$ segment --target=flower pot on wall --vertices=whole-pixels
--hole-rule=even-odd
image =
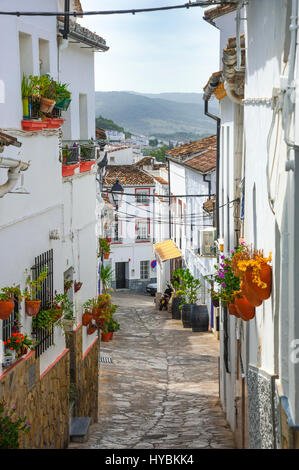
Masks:
[[[87,329],[87,334],[90,335],[94,333],[94,332],[98,330],[97,329],[96,325],[90,324]]]
[[[23,99],[22,97],[23,113],[23,119],[30,119],[30,108],[29,99],[28,97],[24,97]]]
[[[92,160],[88,161],[81,161],[80,164],[80,173],[90,171],[91,168],[95,162],[95,160]]]
[[[105,260],[109,259],[110,253],[104,253],[104,259],[107,259]]]
[[[235,299],[235,303],[236,309],[242,320],[247,321],[254,318],[255,314],[255,307],[252,306],[248,301],[245,296],[241,296],[243,297],[236,297]]]
[[[31,317],[33,317],[37,315],[40,309],[41,300],[33,301],[26,300],[25,303],[26,314]]]
[[[102,331],[101,336],[103,342],[108,342],[110,338],[110,333],[103,333]]]
[[[64,119],[56,118],[47,118],[44,122],[46,126],[46,128],[51,129],[56,129],[60,128],[63,124],[64,123]]]
[[[46,126],[45,122],[44,121],[34,120],[25,119],[21,121],[22,129],[28,131],[39,131],[43,130]]]
[[[40,101],[40,111],[44,113],[50,113],[52,112],[54,107],[56,103],[55,101],[47,98],[42,97]]]
[[[91,322],[93,318],[93,316],[91,312],[86,311],[82,316],[82,322],[83,326],[88,326]]]
[[[261,281],[266,284],[265,288],[261,287],[253,281],[253,274],[252,270],[247,269],[245,273],[245,279],[249,288],[257,295],[260,299],[265,300],[269,298],[271,294],[272,284],[272,267],[264,262],[261,266],[260,277]]]
[[[69,165],[62,165],[62,176],[65,177],[74,175],[75,171],[75,169],[79,167],[79,163],[75,163],[77,164]]]
[[[0,319],[2,320],[6,320],[11,315],[14,310],[14,307],[15,305],[13,300],[0,300]]]
[[[229,303],[228,305],[228,309],[230,314],[236,316],[238,318],[240,318],[240,316],[236,308],[236,307],[235,303]]]
[[[68,111],[67,110],[71,102],[71,99],[66,98],[57,102],[56,103],[54,107],[55,109],[59,109],[64,111]]]
[[[242,286],[242,292],[245,296],[250,304],[255,307],[259,306],[262,304],[262,300],[261,300],[253,289],[251,289],[251,288],[246,281],[243,281]]]

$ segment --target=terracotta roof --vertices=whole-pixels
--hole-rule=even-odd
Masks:
[[[222,5],[224,6],[219,5],[204,12],[204,19],[208,20],[209,21],[215,19],[224,15],[232,12],[236,10],[237,8],[237,4],[235,5]]]
[[[83,11],[83,10],[80,0],[74,0],[74,11],[79,12],[77,13],[82,13]],[[78,15],[78,17],[82,17],[82,15]]]
[[[162,197],[164,196],[159,195],[156,193],[153,194],[158,197],[158,199],[162,202],[167,202],[169,201],[168,198]]]
[[[154,176],[155,179],[161,184],[168,185],[168,182],[164,179],[163,178],[158,176]]]
[[[105,51],[109,50],[109,48],[106,44],[106,41],[96,33],[91,31],[72,19],[70,19],[69,26],[69,36],[79,42],[84,43],[93,48]],[[58,28],[61,34],[61,27],[63,30],[64,21],[63,17],[58,17]]]
[[[153,169],[154,170],[158,170],[162,168],[168,168],[168,167],[167,163],[163,163],[161,164],[154,164]]]
[[[146,173],[140,170],[133,165],[114,165],[116,166],[106,165],[106,172],[104,178],[104,186],[112,186],[116,182],[117,178],[122,186],[131,186],[150,185],[154,185],[154,181],[153,177]]]
[[[96,139],[101,140],[106,140],[106,135],[105,130],[100,128],[96,127]]]
[[[155,158],[150,156],[146,156],[144,157],[135,164],[135,166],[139,167],[144,166],[151,166],[152,162]]]
[[[206,149],[210,147],[212,147],[216,146],[216,142],[217,138],[215,134],[206,138],[201,139],[191,143],[176,147],[173,149],[167,152],[168,156],[177,158],[180,157],[186,157],[195,153],[197,153]]]
[[[214,207],[214,203],[216,202],[216,198],[212,198],[214,199],[209,199],[203,203],[203,207],[206,212],[212,212]]]
[[[123,146],[121,147],[117,147],[106,151],[108,152],[106,153],[110,153],[115,152],[121,150],[127,149],[129,148],[133,148],[130,146]]]
[[[211,148],[202,152],[201,154],[189,159],[182,162],[183,165],[201,172],[202,173],[207,173],[211,171],[216,168],[216,148]]]

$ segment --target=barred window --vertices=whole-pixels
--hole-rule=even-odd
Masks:
[[[137,204],[143,204],[148,205],[149,203],[149,199],[150,189],[148,188],[144,188],[140,189],[136,189],[136,200]]]
[[[149,223],[150,223],[149,219],[138,219],[140,220],[136,220],[136,239],[139,240],[147,240],[149,237]]]
[[[149,279],[149,261],[141,261],[140,264],[140,279]]]

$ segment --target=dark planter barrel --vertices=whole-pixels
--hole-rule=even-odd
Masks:
[[[194,306],[193,304],[184,304],[182,308],[182,317],[183,327],[186,328],[190,328],[192,327],[191,322],[192,311]]]
[[[180,320],[181,318],[181,311],[179,308],[180,305],[182,300],[181,297],[174,297],[172,301],[172,319],[176,319]]]
[[[195,332],[201,332],[208,331],[209,323],[209,317],[208,310],[206,305],[194,305],[192,311],[191,321],[192,331]]]

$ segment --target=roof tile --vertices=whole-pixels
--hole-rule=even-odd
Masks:
[[[112,186],[118,179],[122,186],[130,186],[151,185],[155,185],[153,177],[146,173],[140,170],[133,165],[120,165],[122,166],[114,165],[116,166],[107,165],[105,174],[104,179],[104,186]]]
[[[206,149],[210,147],[216,146],[216,143],[217,139],[216,135],[201,139],[194,142],[176,147],[173,149],[167,152],[167,156],[179,158],[177,157],[187,157],[192,154],[197,153]]]

